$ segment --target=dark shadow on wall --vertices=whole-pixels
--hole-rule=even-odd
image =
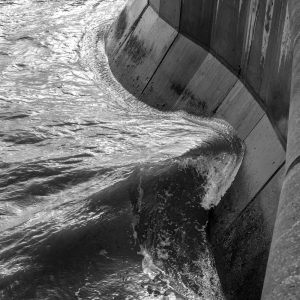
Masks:
[[[229,205],[231,196],[231,188],[226,194],[217,208],[210,212],[208,227],[208,237],[212,247],[212,251],[216,262],[216,265],[226,299],[231,300],[259,300],[261,297],[272,237],[273,230],[275,222],[284,168],[280,168],[270,181],[267,187],[254,198],[236,219],[229,225],[219,222],[218,215],[222,209],[223,214],[231,214]]]

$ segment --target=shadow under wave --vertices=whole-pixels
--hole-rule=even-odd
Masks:
[[[222,299],[222,291],[206,235],[209,209],[216,206],[234,179],[243,158],[244,147],[233,131],[222,122],[209,120],[209,126],[215,129],[215,135],[212,135],[197,148],[191,150],[179,157],[163,161],[156,164],[145,164],[133,167],[126,177],[107,187],[83,201],[68,202],[53,207],[48,211],[39,211],[31,215],[30,218],[1,232],[0,242],[1,246],[0,255],[0,295],[5,299],[40,299],[39,291],[47,291],[46,287],[51,281],[50,291],[57,293],[62,284],[70,287],[62,290],[73,295],[82,293],[85,280],[82,276],[88,273],[82,269],[94,262],[93,280],[101,299],[111,299],[114,290],[118,291],[115,299],[147,299],[145,295],[159,297],[175,294],[183,299]],[[52,299],[44,294],[43,299]],[[113,275],[124,274],[119,276],[114,279]],[[119,270],[122,265],[125,272]]]

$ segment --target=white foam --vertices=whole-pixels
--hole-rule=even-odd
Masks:
[[[182,161],[181,166],[185,168],[193,166],[196,170],[196,171],[207,179],[207,183],[205,185],[205,194],[202,200],[201,205],[206,211],[218,205],[221,199],[232,184],[240,167],[242,160],[237,154],[222,153],[217,156],[200,156],[197,158],[187,158]]]

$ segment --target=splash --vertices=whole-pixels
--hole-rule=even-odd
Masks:
[[[220,138],[220,131],[222,124],[212,121],[213,128],[215,124],[218,129],[209,139],[196,149],[191,150],[174,160],[162,163],[158,165],[146,167],[139,173],[139,183],[131,198],[134,214],[134,236],[141,247],[141,253],[143,257],[143,269],[152,281],[167,282],[163,291],[157,290],[158,295],[165,295],[166,291],[174,292],[184,299],[224,299],[213,256],[206,235],[206,230],[209,210],[217,205],[233,181],[241,164],[244,150],[242,143],[236,138],[233,131],[226,131],[227,139]]]

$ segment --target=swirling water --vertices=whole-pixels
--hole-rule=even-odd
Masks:
[[[0,299],[210,299],[207,295],[201,296],[199,289],[205,290],[209,284],[219,287],[205,243],[206,212],[211,206],[216,205],[233,180],[242,159],[242,146],[231,127],[221,121],[196,118],[183,112],[171,113],[160,112],[141,103],[121,87],[110,72],[104,50],[105,33],[124,5],[126,0],[1,0],[0,5],[0,231]],[[198,272],[206,273],[197,280]]]

